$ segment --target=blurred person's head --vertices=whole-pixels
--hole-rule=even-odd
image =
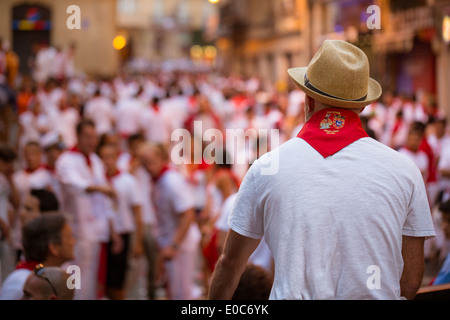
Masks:
[[[138,155],[144,167],[154,179],[158,177],[166,166],[168,165],[167,153],[164,146],[160,144],[145,142],[139,146],[138,151]]]
[[[32,141],[30,141],[25,145],[24,150],[24,157],[27,167],[28,170],[36,170],[41,165],[42,157],[42,153],[41,148],[38,142]]]
[[[408,134],[406,142],[406,147],[412,151],[414,152],[418,151],[425,134],[425,124],[424,124],[420,122],[415,122],[411,124]]]
[[[144,136],[141,134],[134,134],[130,136],[129,135],[127,142],[129,151],[131,155],[135,156],[137,152],[138,148],[141,143],[145,142]]]
[[[74,295],[74,290],[67,287],[67,282],[69,275],[64,269],[57,267],[45,267],[42,265],[38,265],[35,269],[28,277],[24,285],[22,300],[72,300]]]
[[[440,211],[442,215],[442,224],[441,226],[446,238],[449,239],[450,239],[450,199],[440,205],[439,208]]]
[[[103,162],[104,163],[107,174],[112,174],[117,171],[117,165],[116,167],[118,156],[119,156],[119,152],[116,145],[114,144],[103,144],[99,149],[99,155]]]
[[[11,176],[14,172],[14,162],[16,158],[16,153],[10,148],[6,146],[0,146],[0,173],[5,175],[7,176]]]
[[[57,158],[64,152],[65,146],[61,138],[58,134],[54,133],[48,133],[42,137],[41,142],[42,149],[43,149],[45,154],[47,166],[50,168],[54,168]]]
[[[97,145],[98,141],[94,122],[90,120],[83,119],[77,124],[76,131],[78,143],[77,144],[78,149],[84,154],[88,155],[95,152]]]
[[[248,264],[245,269],[241,277],[237,287],[231,300],[268,300],[269,298],[273,282],[272,276],[270,275],[268,271],[261,267],[252,264]]]
[[[44,189],[33,189],[24,197],[23,205],[20,210],[20,216],[24,225],[29,221],[37,217],[42,213],[55,212],[59,211],[59,203],[54,193],[48,190]]]
[[[436,119],[434,123],[435,133],[438,138],[441,138],[445,135],[446,131],[447,122],[445,118],[439,118],[441,119]]]
[[[22,231],[22,243],[26,261],[35,261],[43,264],[47,266],[59,266],[63,263],[74,259],[74,250],[75,240],[71,229],[63,215],[59,213],[49,213],[39,216],[25,224]]]

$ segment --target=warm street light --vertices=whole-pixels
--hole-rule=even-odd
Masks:
[[[123,36],[116,36],[113,41],[113,45],[114,49],[119,50],[123,49],[126,46],[127,42],[125,37]]]
[[[215,4],[219,2],[221,0],[208,0],[210,3]]]

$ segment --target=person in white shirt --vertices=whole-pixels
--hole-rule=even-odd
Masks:
[[[141,127],[141,119],[144,111],[144,107],[141,101],[135,95],[132,97],[126,97],[120,98],[117,102],[115,112],[115,119],[116,129],[120,136],[124,139],[126,139],[130,136],[139,132]]]
[[[169,140],[169,129],[167,125],[160,109],[159,103],[159,99],[155,97],[152,100],[151,104],[147,107],[145,107],[141,116],[141,124],[140,124],[145,136],[145,139],[150,142],[167,144]]]
[[[423,177],[426,182],[429,172],[429,161],[426,153],[419,149],[421,142],[424,137],[424,133],[421,127],[425,127],[419,123],[417,127],[413,123],[410,128],[406,142],[405,146],[401,147],[399,150],[399,152],[405,155],[412,160],[419,169]]]
[[[156,277],[157,263],[158,247],[155,235],[157,227],[157,221],[155,209],[151,198],[153,187],[153,183],[150,174],[143,166],[140,159],[140,147],[145,145],[145,140],[142,135],[138,134],[128,137],[128,152],[121,153],[117,162],[117,166],[119,170],[129,172],[136,178],[138,185],[138,191],[142,199],[141,211],[143,230],[143,244],[145,256],[145,262],[143,266],[138,259],[132,259],[129,268],[127,278],[127,292],[128,296],[137,296],[139,281],[138,275],[143,274],[145,279],[148,299],[153,300],[156,298]]]
[[[130,249],[133,257],[138,257],[143,255],[143,228],[141,216],[141,207],[142,201],[141,196],[136,178],[127,172],[122,172],[117,169],[117,165],[118,151],[116,146],[111,144],[107,144],[99,148],[99,154],[105,165],[106,173],[108,182],[115,191],[117,196],[113,208],[114,212],[113,223],[115,230],[122,238],[123,244],[123,248],[121,252],[115,254],[108,250],[108,264],[106,288],[106,292],[108,297],[113,300],[123,300],[125,297],[125,278],[128,262]],[[130,238],[132,235],[135,239],[131,242]]]
[[[168,276],[169,288],[169,296],[176,300],[188,300],[194,298],[194,282],[200,233],[195,222],[195,205],[192,193],[187,182],[181,174],[175,170],[169,168],[167,156],[162,146],[148,143],[140,149],[141,161],[150,174],[154,182],[153,200],[157,211],[158,225],[158,234],[157,238],[160,248],[160,256],[163,261]]]
[[[63,212],[68,215],[68,219],[77,240],[75,251],[75,262],[83,272],[81,279],[81,289],[75,293],[75,299],[92,300],[98,298],[97,294],[100,259],[102,250],[106,250],[106,245],[110,240],[114,242],[114,252],[121,250],[121,239],[114,231],[111,219],[112,215],[111,199],[116,197],[114,190],[107,183],[103,164],[98,156],[94,152],[97,146],[97,137],[94,123],[89,120],[83,120],[76,126],[78,144],[73,148],[64,152],[56,162],[56,172],[60,182],[63,199]]]
[[[305,112],[307,121],[296,139],[292,139],[253,162],[241,186],[229,222],[230,229],[223,253],[216,266],[209,295],[209,299],[228,299],[232,297],[249,257],[264,237],[274,257],[275,275],[270,299],[413,299],[422,282],[424,266],[424,240],[435,235],[423,179],[420,172],[411,160],[368,136],[362,126],[358,115],[364,107],[381,97],[381,86],[369,76],[369,63],[365,53],[350,43],[339,40],[325,40],[308,67],[288,69],[289,75],[306,94]],[[277,170],[264,170],[268,163],[277,163]]]
[[[114,125],[114,107],[111,101],[106,97],[101,95],[99,88],[95,92],[93,97],[86,102],[84,110],[84,117],[91,120],[95,123],[97,135],[100,136],[103,134],[108,133],[113,129]]]
[[[76,131],[76,126],[80,119],[79,112],[73,107],[69,104],[66,97],[63,97],[59,102],[59,110],[52,119],[52,120],[56,122],[56,131],[61,137],[63,142],[68,149],[73,148],[77,144]]]

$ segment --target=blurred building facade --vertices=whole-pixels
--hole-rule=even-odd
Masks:
[[[278,1],[266,0],[248,0],[244,1],[234,0],[221,0],[218,4],[220,8],[220,26],[217,32],[217,39],[216,43],[223,60],[223,69],[232,72],[240,73],[250,76],[255,75],[270,83],[277,83],[282,86],[288,83],[285,70],[291,66],[306,64],[309,58],[308,41],[309,14],[307,0],[282,0]]]
[[[114,74],[120,60],[112,45],[112,41],[116,33],[116,0],[79,0],[75,1],[69,0],[38,0],[34,1],[12,0],[1,0],[0,5],[0,38],[10,43],[13,50],[19,55],[21,62],[21,72],[28,72],[27,60],[33,53],[33,45],[43,43],[63,49],[71,45],[76,45],[74,61],[76,68],[90,74],[96,74],[106,76]],[[75,3],[80,9],[81,29],[68,29],[67,22],[72,13],[67,13],[67,8]]]
[[[117,24],[118,32],[122,34],[129,40],[133,57],[157,60],[178,59],[190,57],[190,49],[193,44],[201,45],[205,42],[203,34],[210,24],[217,20],[217,7],[213,4],[206,0],[117,0]]]
[[[217,34],[217,45],[224,60],[224,69],[249,75],[259,75],[266,81],[287,81],[286,68],[293,66],[306,66],[309,61],[325,39],[340,39],[348,41],[360,47],[368,56],[371,66],[371,76],[380,81],[384,89],[404,95],[431,97],[429,103],[445,111],[450,121],[450,48],[449,39],[445,39],[445,20],[450,20],[450,0],[285,0],[274,1],[266,0],[220,0],[220,27]],[[380,29],[368,29],[367,21],[375,12],[367,9],[372,5],[379,6]]]

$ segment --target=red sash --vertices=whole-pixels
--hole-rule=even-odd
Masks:
[[[325,158],[333,155],[347,146],[360,139],[369,136],[363,128],[358,114],[350,110],[335,108],[328,108],[315,113],[307,123],[303,127],[297,137],[303,139]]]

